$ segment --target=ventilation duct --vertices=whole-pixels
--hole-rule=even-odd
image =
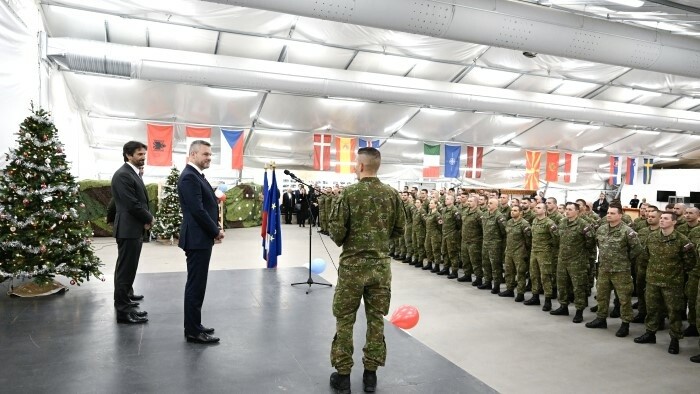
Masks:
[[[700,132],[700,113],[562,96],[418,79],[284,63],[204,54],[187,53],[187,64],[181,61],[185,54],[172,50],[138,47],[62,38],[49,38],[47,56],[72,71],[131,77],[135,79],[243,89],[273,91],[321,97],[339,97],[364,100],[466,110],[502,112],[540,118],[550,118],[618,125],[633,125],[641,127]],[[101,66],[95,59],[105,59]]]
[[[574,14],[545,7],[504,0],[471,0],[443,1],[421,0],[294,0],[202,0],[209,2],[266,10],[314,18],[443,38],[447,39],[589,61],[691,77],[700,78],[700,42],[696,39],[659,31]]]

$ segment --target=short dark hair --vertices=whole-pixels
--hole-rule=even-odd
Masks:
[[[621,204],[613,202],[609,205],[609,209],[613,208],[618,210],[618,213],[621,214],[623,213],[623,209]]]
[[[144,144],[138,141],[129,141],[123,145],[123,158],[124,162],[127,162],[128,160],[127,156],[133,156],[136,151],[140,149],[146,149],[147,151],[147,145]]]
[[[200,146],[206,146],[211,147],[211,143],[207,141],[203,140],[196,140],[191,143],[191,144],[189,148],[188,154],[191,154],[198,151]]]
[[[580,211],[580,207],[577,203],[573,202],[566,202],[565,206],[567,206],[572,205],[576,211]]]
[[[671,215],[673,221],[675,221],[677,220],[677,216],[675,212],[667,210],[661,213],[661,215],[662,215],[666,214]]]
[[[367,156],[370,160],[370,162],[365,164],[368,168],[368,171],[376,172],[379,168],[381,163],[381,154],[379,150],[375,148],[371,147],[364,147],[359,149],[357,154]]]
[[[553,204],[557,204],[557,199],[553,197],[548,197],[547,200],[551,200],[555,203]]]

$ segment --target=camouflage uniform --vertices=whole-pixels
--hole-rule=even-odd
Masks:
[[[578,216],[575,220],[564,219],[559,226],[559,262],[557,274],[557,280],[559,292],[559,304],[566,306],[569,302],[569,288],[573,287],[576,310],[583,310],[587,303],[588,265],[588,257],[591,249],[595,249],[595,231],[592,226]]]
[[[531,231],[530,224],[521,217],[517,221],[513,219],[508,220],[506,224],[505,268],[505,279],[508,291],[516,289],[516,276],[517,278],[517,294],[525,294],[527,268],[528,264],[527,259],[531,242]]]
[[[633,224],[632,227],[635,231],[639,233],[640,230],[645,227],[648,227],[648,224],[645,218],[639,217],[638,217],[633,220]]]
[[[616,290],[620,301],[622,323],[629,323],[633,318],[631,303],[632,286],[631,267],[631,262],[643,251],[637,234],[628,226],[621,222],[618,226],[612,227],[606,223],[598,228],[596,234],[596,240],[599,250],[599,259],[597,289],[597,302],[598,306],[597,317],[601,319],[607,319],[612,286]]]
[[[482,262],[484,278],[485,282],[489,282],[493,279],[495,283],[500,283],[503,273],[503,265],[502,256],[504,245],[503,241],[505,238],[505,226],[506,220],[497,209],[494,213],[486,212],[481,216],[482,222],[483,237],[482,250]]]
[[[553,293],[553,269],[552,265],[555,251],[559,242],[558,227],[550,218],[546,217],[541,219],[535,218],[531,226],[532,236],[532,246],[530,258],[530,273],[532,284],[532,294],[537,295],[544,288],[545,298],[551,298]]]
[[[412,238],[412,224],[413,212],[416,208],[413,204],[406,202],[405,207],[406,223],[404,235],[405,255],[406,259],[411,259],[414,253]]]
[[[465,275],[469,275],[473,274],[478,278],[483,277],[482,262],[482,244],[483,240],[482,231],[481,214],[478,209],[472,210],[468,207],[463,210],[461,218],[461,240],[461,259]]]
[[[440,214],[436,211],[424,215],[424,219],[426,228],[425,247],[426,255],[429,263],[440,264],[440,260],[441,256],[440,251],[442,234],[441,236],[441,227],[439,223]]]
[[[558,286],[557,285],[558,261],[559,261],[558,244],[554,249],[553,253],[552,264],[552,273],[553,287],[555,290]],[[565,217],[557,211],[552,212],[554,213],[548,213],[547,215],[558,227],[561,222]]]
[[[526,210],[528,211],[523,211],[522,217],[530,224],[532,224],[532,223],[535,218],[535,216],[534,211],[533,213],[531,209]]]
[[[338,279],[333,301],[333,313],[336,318],[336,333],[332,343],[330,359],[332,365],[341,374],[349,374],[353,365],[353,327],[361,300],[364,299],[367,327],[363,361],[366,370],[374,370],[385,364],[386,350],[383,331],[384,325],[383,316],[387,315],[390,306],[391,286],[391,273],[390,260],[387,256],[389,239],[401,237],[404,230],[405,218],[402,202],[397,192],[392,188],[383,184],[375,177],[364,177],[356,184],[349,186],[335,202],[330,216],[329,227],[331,238],[338,246],[342,246],[338,274]]]
[[[648,263],[648,256],[642,253],[635,258],[636,272],[637,275],[635,279],[638,299],[638,313],[643,316],[647,316],[646,299],[645,301],[646,279],[646,275]],[[646,246],[647,239],[651,232],[650,228],[647,226],[640,229],[638,236],[640,243],[643,248]]]
[[[454,206],[443,208],[441,213],[442,233],[442,242],[445,246],[446,253],[443,254],[446,268],[452,267],[455,272],[459,267],[459,262],[460,258],[459,254],[460,250],[459,239],[459,234],[461,218],[458,208]]]
[[[587,294],[590,295],[591,291],[595,284],[595,279],[597,276],[596,262],[597,258],[597,250],[594,246],[590,251],[588,255],[588,281]],[[599,225],[599,216],[589,211],[582,215],[581,214],[581,218],[591,225],[592,225],[595,230]]]
[[[622,222],[631,227],[633,223],[633,221],[632,217],[628,214],[624,213],[622,216]]]
[[[412,212],[412,243],[414,252],[413,256],[413,260],[422,263],[426,256],[425,244],[426,234],[426,227],[422,209],[420,210],[414,208]]]
[[[670,235],[666,236],[659,230],[655,230],[649,235],[644,251],[648,257],[646,294],[647,314],[645,321],[646,330],[654,333],[658,330],[660,314],[667,313],[670,320],[670,334],[671,338],[681,339],[683,337],[681,316],[684,305],[682,305],[684,272],[688,272],[695,265],[696,257],[694,246],[686,236],[674,230]]]
[[[688,304],[688,322],[691,324],[696,324],[695,322],[698,316],[696,310],[698,305],[696,300],[698,296],[698,283],[700,280],[700,260],[699,262],[697,254],[694,266],[690,269],[686,283],[685,293]],[[690,230],[688,236],[689,240],[695,245],[700,245],[700,224]]]

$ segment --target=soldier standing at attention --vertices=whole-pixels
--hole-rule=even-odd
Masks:
[[[483,272],[482,265],[482,245],[483,239],[482,230],[481,213],[478,207],[478,197],[472,195],[467,198],[467,209],[463,211],[462,218],[462,226],[461,230],[462,240],[461,258],[464,268],[464,276],[457,279],[459,282],[472,282],[472,272],[475,278],[471,286],[480,286],[482,283]]]
[[[396,241],[395,248],[396,252],[394,258],[395,260],[404,261],[406,257],[407,248],[406,248],[405,237],[401,236]],[[402,201],[402,206],[405,212],[408,201],[408,192],[400,192],[399,194]]]
[[[558,204],[556,198],[551,197],[546,200],[547,215],[558,227],[564,218],[564,216],[558,211]],[[554,251],[552,263],[552,279],[553,283],[552,285],[553,291],[552,298],[557,298],[558,287],[556,277],[558,270],[558,259],[559,261],[558,245]]]
[[[644,323],[646,318],[647,313],[645,297],[646,283],[646,274],[648,262],[648,255],[641,253],[635,260],[635,264],[637,268],[636,285],[638,301],[637,306],[638,312],[632,321],[634,323]],[[660,212],[653,206],[646,207],[648,226],[641,228],[638,234],[641,245],[644,249],[649,235],[653,232],[659,229]]]
[[[441,214],[442,236],[445,247],[445,263],[444,267],[437,275],[445,275],[449,274],[448,279],[454,279],[458,277],[459,251],[459,232],[461,228],[461,217],[458,210],[454,204],[454,194],[447,194],[445,197],[445,206],[442,210]]]
[[[545,301],[542,311],[551,311],[552,286],[553,282],[553,273],[552,269],[553,255],[557,249],[559,241],[558,227],[551,219],[546,216],[546,208],[544,203],[538,203],[535,207],[535,213],[536,217],[531,225],[532,237],[532,246],[530,258],[530,272],[532,284],[532,297],[523,303],[526,305],[540,305],[539,293],[544,287]]]
[[[674,212],[669,211],[661,213],[659,224],[660,230],[651,233],[644,248],[644,253],[648,256],[646,298],[648,312],[645,321],[646,333],[634,339],[635,343],[656,343],[656,333],[659,323],[659,315],[665,311],[669,315],[671,341],[667,351],[672,354],[679,354],[679,339],[683,338],[681,314],[683,306],[683,287],[684,273],[693,268],[696,258],[696,252],[693,244],[682,234],[674,230],[676,216]]]
[[[440,270],[441,257],[440,253],[441,241],[441,227],[439,223],[440,215],[437,209],[438,202],[434,199],[431,199],[428,205],[429,212],[424,215],[424,219],[426,228],[425,248],[428,261],[427,265],[423,267],[423,270],[430,270],[430,272],[435,273]]]
[[[426,256],[424,245],[425,245],[426,230],[422,205],[423,205],[422,199],[416,199],[414,203],[415,205],[414,209],[412,212],[412,243],[414,250],[412,265],[418,268],[423,267],[423,261]]]
[[[696,310],[697,306],[696,301],[697,297],[698,283],[700,280],[700,264],[696,258],[695,264],[688,274],[685,289],[685,295],[687,300],[688,312],[688,319],[689,325],[684,331],[684,337],[693,337],[700,336],[698,331],[696,322],[697,316]],[[689,228],[687,236],[694,245],[700,245],[700,228],[698,220],[700,212],[696,206],[687,207],[685,214],[686,222],[685,226]]]
[[[646,214],[646,210],[648,206],[648,204],[646,203],[642,203],[639,208],[639,213],[640,213],[639,217],[635,218],[633,221],[632,229],[633,228],[637,233],[642,227],[646,227],[648,225],[646,219],[647,218]]]
[[[595,249],[595,231],[592,226],[579,217],[580,208],[576,203],[568,202],[564,205],[566,218],[559,224],[559,262],[557,274],[560,307],[549,314],[569,316],[569,287],[573,287],[576,312],[573,322],[580,323],[584,320],[582,314],[587,302],[587,294],[586,289],[588,282],[588,258],[591,249]]]
[[[364,299],[367,327],[363,361],[364,367],[363,380],[364,392],[374,392],[377,384],[376,369],[385,364],[386,354],[383,317],[388,313],[391,295],[391,263],[388,254],[389,240],[403,236],[405,216],[401,200],[396,190],[380,182],[376,175],[381,163],[381,154],[376,148],[359,148],[355,170],[359,182],[350,186],[339,196],[330,215],[329,228],[331,238],[341,249],[338,278],[333,301],[333,313],[336,318],[336,333],[331,346],[331,364],[337,371],[330,375],[330,385],[340,393],[350,393],[350,374],[353,364],[353,327],[360,301]]]
[[[674,203],[672,209],[675,214],[677,218],[675,228],[677,229],[682,225],[687,222],[686,221],[684,217],[686,207],[684,203]]]
[[[526,279],[528,252],[531,241],[531,233],[530,224],[521,217],[520,205],[514,202],[509,212],[512,218],[508,220],[506,224],[505,269],[505,278],[507,289],[499,294],[500,297],[514,297],[514,291],[516,287],[516,276],[517,278],[517,297],[516,302],[522,302],[524,298]]]
[[[611,289],[615,289],[620,300],[622,324],[615,335],[620,338],[629,335],[629,323],[633,318],[631,303],[632,286],[631,267],[631,261],[638,257],[643,251],[637,234],[628,226],[622,222],[622,207],[618,204],[611,204],[608,208],[606,216],[607,224],[601,225],[596,231],[596,240],[599,251],[599,258],[597,288],[597,318],[585,324],[587,328],[607,328],[607,320]]]
[[[404,242],[406,250],[405,259],[404,257],[403,263],[412,263],[413,259],[414,249],[414,245],[412,241],[412,235],[413,213],[415,209],[414,202],[413,198],[409,192],[404,192],[406,196],[405,206],[404,204],[406,217],[405,221]]]
[[[327,197],[325,194],[326,189],[321,190],[325,193],[324,194],[320,194],[317,198],[319,214],[318,220],[319,228],[318,233],[325,234],[327,214],[327,210],[326,201]]]
[[[491,294],[498,294],[500,291],[500,284],[503,273],[503,263],[502,259],[505,235],[505,227],[506,219],[501,214],[499,210],[499,201],[495,198],[490,198],[487,205],[488,211],[481,216],[482,222],[483,239],[482,248],[482,257],[484,276],[484,283],[477,289],[491,289]]]
[[[522,212],[521,216],[531,224],[535,217],[534,213],[530,206],[531,199],[527,197],[524,197],[520,203],[521,211]]]
[[[510,212],[511,208],[508,203],[509,201],[508,195],[502,193],[499,197],[499,210],[503,217],[507,219],[508,221],[511,217]]]

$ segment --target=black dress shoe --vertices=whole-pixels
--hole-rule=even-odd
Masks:
[[[147,311],[134,311],[130,313],[142,318],[147,317],[148,313]]]
[[[186,338],[187,342],[190,342],[204,344],[210,344],[217,343],[221,340],[217,337],[215,337],[203,332],[202,332],[195,336],[187,335],[186,334]]]
[[[117,323],[126,324],[140,324],[145,323],[149,320],[145,317],[140,317],[132,312],[126,313],[128,312],[117,312]]]
[[[207,334],[212,334],[216,331],[215,330],[214,328],[207,328],[202,326],[200,329],[201,331]]]
[[[142,295],[138,295],[134,294],[134,295],[129,296],[130,300],[133,301],[138,301],[144,299],[144,296]]]
[[[129,302],[128,305],[128,306],[132,307],[136,307],[140,305],[138,302],[131,301],[133,302]]]
[[[700,363],[700,354],[690,357],[690,361],[694,363]]]

